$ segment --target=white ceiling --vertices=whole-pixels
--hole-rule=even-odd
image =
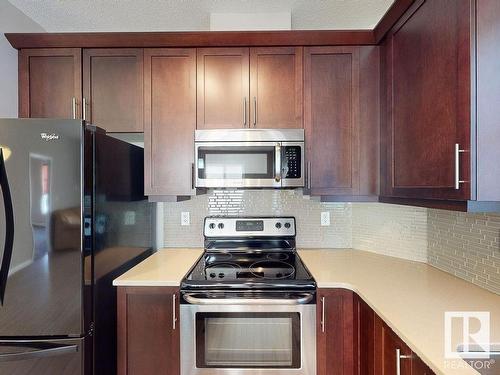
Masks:
[[[122,31],[192,31],[209,30],[211,12],[242,13],[292,12],[292,29],[369,29],[373,28],[393,2],[393,0],[8,0],[49,32]]]

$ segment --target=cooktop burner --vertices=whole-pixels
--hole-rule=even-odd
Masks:
[[[206,218],[205,223],[205,253],[181,283],[181,289],[188,290],[284,290],[306,290],[315,289],[316,285],[314,280],[302,262],[295,250],[295,218]]]

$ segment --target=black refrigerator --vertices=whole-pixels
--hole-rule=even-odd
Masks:
[[[112,280],[151,254],[154,237],[154,208],[144,197],[143,180],[143,149],[109,136],[102,130],[79,120],[22,119],[0,119],[0,374],[27,375],[108,375],[116,373],[116,292],[112,285]]]

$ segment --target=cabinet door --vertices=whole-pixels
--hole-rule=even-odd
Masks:
[[[193,194],[194,133],[196,126],[196,56],[195,49],[145,49],[144,53],[145,69],[145,82],[144,86],[145,98],[145,130],[144,134],[145,146],[145,191],[147,195],[167,195],[180,196]]]
[[[411,362],[411,375],[433,375],[435,374],[419,357],[414,354],[413,355]]]
[[[179,293],[177,288],[161,287],[118,287],[118,375],[152,375],[156,374],[169,375],[180,375],[180,339],[178,318],[179,314]]]
[[[311,195],[357,195],[359,190],[359,49],[355,47],[314,47],[305,49],[305,72],[304,105],[308,168],[308,187]]]
[[[389,151],[387,168],[389,195],[397,197],[426,198],[465,199],[470,198],[470,89],[471,85],[470,62],[470,0],[451,0],[433,1],[418,0],[414,4],[393,29],[386,43],[387,85],[387,116],[385,123],[388,127],[386,134]],[[456,153],[455,146],[466,152]],[[458,158],[458,171],[456,166]]]
[[[83,53],[83,96],[86,100],[85,114],[84,119],[110,132],[143,132],[143,49],[85,49]]]
[[[238,128],[248,127],[249,123],[249,48],[206,48],[197,50],[197,129]]]
[[[381,328],[381,341],[376,345],[380,345],[381,363],[381,375],[411,375],[412,352],[402,340],[386,325],[382,323],[379,325]],[[397,370],[398,364],[400,367],[400,371],[398,374]]]
[[[75,48],[57,48],[53,49],[24,49],[19,51],[19,117],[28,118],[59,118],[68,119],[81,117],[81,49]]]
[[[317,296],[317,375],[335,375],[354,374],[357,370],[357,365],[355,345],[355,341],[356,323],[354,319],[354,313],[355,309],[353,292],[340,289],[318,289]]]
[[[250,53],[250,126],[262,128],[303,128],[302,111],[303,105],[302,101],[303,93],[303,47],[270,47],[268,48],[251,48]]]

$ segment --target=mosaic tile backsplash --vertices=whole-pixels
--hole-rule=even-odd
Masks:
[[[295,216],[297,223],[297,246],[304,248],[352,248],[352,239],[351,222],[352,208],[350,203],[322,203],[303,196],[300,190],[277,190],[273,191],[257,190],[216,190],[206,195],[194,197],[188,201],[172,203],[164,203],[164,246],[169,247],[203,247],[203,220],[207,215],[224,216]],[[330,211],[331,224],[328,228],[320,226],[320,216],[322,211]],[[183,211],[190,211],[191,226],[180,226],[180,218]]]
[[[277,190],[273,191],[261,190],[217,190],[184,202],[164,203],[164,247],[201,247],[203,243],[203,219],[209,215],[235,216],[270,215],[295,216],[297,221],[297,247],[302,248],[351,248],[427,263],[500,295],[500,215],[468,214],[449,211],[376,203],[325,203],[303,196],[301,190]],[[320,216],[323,211],[330,211],[331,226],[320,226]],[[190,212],[191,226],[181,226],[180,219],[182,211]]]

